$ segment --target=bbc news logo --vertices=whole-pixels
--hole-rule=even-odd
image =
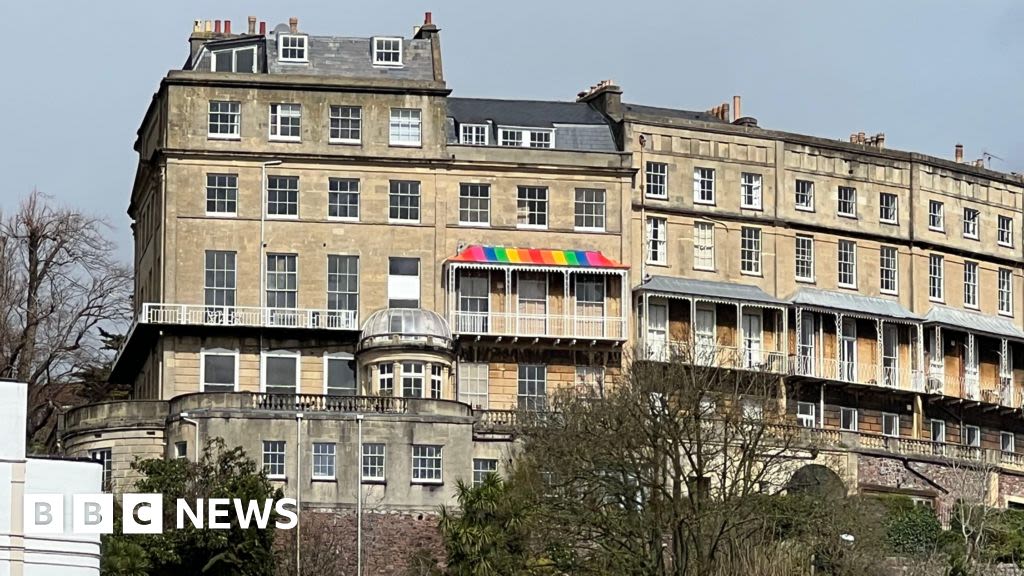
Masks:
[[[65,515],[65,496],[61,494],[29,494],[24,497],[24,530],[26,535],[43,534],[68,534],[65,518],[71,516],[70,534],[113,534],[116,511],[112,494],[75,494],[71,496],[71,514]],[[246,501],[239,499],[213,498],[206,500],[198,498],[194,504],[183,499],[177,499],[175,507],[176,529],[181,530],[189,526],[201,529],[227,530],[232,527],[232,516],[241,529],[255,528],[266,529],[275,513],[280,517],[274,524],[276,529],[287,530],[295,528],[298,521],[297,504],[295,499],[286,498],[278,500]],[[164,534],[164,500],[161,494],[125,494],[122,498],[122,534]]]

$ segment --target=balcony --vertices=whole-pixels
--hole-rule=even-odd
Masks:
[[[818,358],[802,355],[790,356],[789,374],[795,376],[811,377],[853,384],[859,384],[897,389],[923,390],[924,382],[920,372],[916,370],[900,371],[897,367],[841,360],[833,358]]]
[[[455,333],[466,335],[484,335],[518,337],[539,337],[590,340],[599,340],[603,339],[622,340],[626,339],[627,329],[626,320],[621,317],[597,316],[578,316],[555,314],[530,314],[487,312],[465,312],[457,311],[452,313],[451,327]]]
[[[675,341],[666,345],[647,344],[645,357],[649,360],[662,362],[677,361],[702,366],[747,370],[780,374],[786,374],[786,354],[780,351],[757,348],[744,348],[732,346],[702,345],[694,346],[684,341]]]
[[[143,307],[139,322],[145,324],[249,327],[276,328],[300,328],[330,330],[359,330],[358,312],[353,310],[298,309],[228,306],[214,306],[179,304],[145,303]]]

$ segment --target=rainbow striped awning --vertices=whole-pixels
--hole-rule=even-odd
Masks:
[[[537,249],[494,246],[471,245],[449,260],[451,262],[535,266],[587,268],[611,268],[624,269],[628,267],[605,256],[598,251]]]

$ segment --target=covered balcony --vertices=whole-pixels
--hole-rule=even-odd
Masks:
[[[464,249],[446,263],[447,316],[454,336],[517,340],[521,338],[553,340],[562,343],[612,341],[617,345],[627,338],[628,309],[623,305],[628,284],[628,268],[594,251],[548,250],[497,247],[474,245]]]
[[[1020,368],[1015,366],[1014,351],[1024,345],[1024,333],[1007,319],[937,305],[932,307],[926,317],[925,357],[927,364],[927,392],[993,404],[1015,409],[1021,407],[1021,398],[1014,374]]]
[[[764,371],[782,374],[786,371],[787,304],[756,287],[731,283],[661,276],[654,276],[637,288],[640,334],[640,355],[648,360],[666,361],[673,358],[710,366]]]
[[[892,300],[813,289],[800,289],[793,298],[796,353],[790,358],[790,375],[805,379],[924,392],[922,347],[921,319]]]

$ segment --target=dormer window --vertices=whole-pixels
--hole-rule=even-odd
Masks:
[[[499,131],[499,146],[541,148],[554,148],[554,129],[528,128],[520,128],[502,127]]]
[[[211,57],[211,70],[215,72],[225,72],[256,73],[256,46],[247,46],[237,48],[217,50],[213,51]]]
[[[470,145],[480,145],[484,146],[488,145],[488,126],[479,124],[462,124],[460,127],[460,143]]]
[[[373,64],[379,66],[402,66],[402,47],[403,43],[402,38],[381,37],[373,38]]]
[[[308,37],[303,35],[280,34],[278,38],[279,61],[286,62],[308,62]]]

